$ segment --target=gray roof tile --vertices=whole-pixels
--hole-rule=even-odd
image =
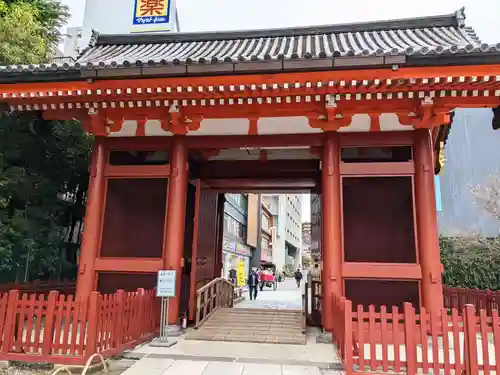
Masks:
[[[21,65],[0,67],[0,75],[11,73],[32,73],[37,74],[50,72],[112,69],[125,67],[165,66],[174,65],[188,66],[182,72],[203,72],[203,65],[220,64],[236,64],[252,62],[261,63],[251,65],[260,70],[276,69],[276,63],[266,66],[265,62],[279,62],[311,60],[332,60],[331,64],[316,66],[344,66],[340,64],[334,64],[333,60],[342,58],[403,56],[407,59],[414,59],[437,56],[486,55],[500,55],[500,43],[492,45],[482,43],[476,35],[473,29],[464,25],[465,14],[462,9],[450,15],[363,23],[284,29],[196,33],[181,33],[138,35],[103,35],[95,34],[90,45],[75,62],[67,61],[56,62],[46,65]],[[282,63],[281,67],[298,65]],[[366,59],[366,61],[380,61],[380,59]],[[189,66],[197,66],[191,70]]]

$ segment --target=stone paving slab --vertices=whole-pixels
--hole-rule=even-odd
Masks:
[[[245,365],[241,363],[210,362],[207,366],[202,374],[203,375],[240,375],[243,373]],[[189,374],[184,374],[187,375]],[[263,375],[265,374],[260,374]]]
[[[268,364],[259,364],[253,363],[251,364],[245,364],[244,367],[243,374],[241,375],[255,375],[259,374],[274,375],[282,375],[282,366],[278,365]]]
[[[282,368],[282,375],[320,375],[320,371],[318,367],[310,366],[297,366],[283,365]]]
[[[149,347],[147,344],[137,348],[127,356],[138,356],[147,354],[152,355],[157,355],[161,358],[175,358],[171,355],[196,356],[227,358],[255,358],[260,360],[273,361],[282,361],[278,363],[294,364],[286,361],[300,361],[312,363],[340,364],[340,360],[331,344],[320,344],[316,343],[316,334],[307,335],[307,341],[306,345],[292,345],[261,343],[242,343],[188,340],[180,337],[177,344],[169,348],[163,348]]]
[[[161,375],[204,375],[205,370],[208,365],[208,362],[179,360],[180,361],[174,361],[172,365],[164,371]],[[148,375],[150,373],[144,373]],[[127,373],[123,375],[128,375]]]
[[[171,359],[162,359],[148,358],[146,357],[136,362],[133,366],[126,370],[123,374],[130,375],[141,375],[145,374],[150,375],[163,375],[164,373],[175,361]]]
[[[315,366],[299,365],[288,365],[268,363],[252,363],[230,362],[180,359],[175,360],[146,357],[136,362],[136,364],[121,374],[124,375],[141,375],[145,374],[150,375],[342,375],[340,371],[321,369]]]

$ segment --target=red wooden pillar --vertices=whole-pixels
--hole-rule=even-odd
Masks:
[[[322,273],[323,295],[322,313],[323,317],[323,325],[324,329],[330,331],[333,323],[332,310],[332,293],[342,293],[342,260],[341,205],[340,176],[339,170],[340,156],[340,147],[338,134],[333,132],[325,133],[325,140],[323,148],[322,173],[322,232],[322,260],[323,266]]]
[[[429,130],[425,129],[415,130],[414,152],[415,166],[415,192],[417,227],[417,232],[419,256],[422,271],[421,290],[422,299],[421,303],[425,308],[434,311],[438,311],[443,308],[443,291],[441,279],[441,269],[439,245],[435,194],[434,179],[434,169],[432,147]]]
[[[179,137],[174,140],[170,155],[170,176],[168,184],[168,198],[166,218],[166,227],[164,240],[163,259],[163,269],[177,271],[176,288],[176,297],[171,299],[169,303],[169,312],[168,323],[173,325],[177,323],[179,315],[179,309],[181,286],[181,266],[184,249],[185,217],[187,193],[188,175],[188,150],[185,141],[183,137]]]
[[[76,292],[77,298],[88,298],[96,285],[96,273],[94,267],[96,259],[99,253],[99,245],[101,234],[101,223],[104,205],[105,185],[104,171],[107,161],[106,157],[107,153],[104,146],[103,139],[96,138],[92,153],[92,158],[90,170],[90,175],[84,222],[84,227],[80,252]]]

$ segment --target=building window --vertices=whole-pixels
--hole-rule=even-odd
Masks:
[[[262,215],[262,223],[261,225],[263,230],[268,231],[269,229],[269,217],[266,215]]]
[[[224,217],[224,231],[244,241],[246,240],[246,226],[239,222],[235,219],[227,214],[225,214]]]
[[[238,206],[244,209],[246,209],[247,205],[247,199],[245,195],[243,194],[237,194],[229,193],[225,195],[232,200]]]
[[[263,237],[261,241],[261,248],[265,249],[269,249],[270,248],[270,244],[268,239]]]

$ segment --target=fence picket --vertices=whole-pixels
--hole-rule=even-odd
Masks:
[[[369,339],[368,339],[370,351],[370,370],[375,371],[377,367],[376,348],[377,338],[376,338],[375,315],[375,309],[374,305],[369,305],[369,309],[368,322],[369,325],[368,330]]]
[[[24,293],[21,298],[18,308],[18,312],[16,317],[17,325],[17,331],[14,345],[15,345],[17,353],[24,351],[23,344],[26,311],[28,299],[28,295]]]
[[[125,327],[127,316],[130,312],[126,310],[127,304],[130,311],[130,305],[131,304],[127,303],[125,294],[124,290],[118,290],[116,293],[116,302],[114,306],[115,319],[115,326],[113,327],[114,335],[114,346],[119,347],[123,343],[123,339],[125,332]],[[120,311],[125,313],[119,313]],[[129,302],[130,298],[127,299]]]
[[[443,366],[445,375],[451,374],[450,352],[449,331],[449,326],[448,322],[449,322],[447,311],[446,309],[442,309],[440,313],[441,317],[441,327],[443,347]]]
[[[83,301],[79,303],[74,304],[73,313],[71,319],[71,335],[69,345],[69,349],[70,355],[74,355],[76,348],[77,341],[78,337],[79,316]]]
[[[388,348],[389,348],[387,335],[389,334],[388,328],[387,317],[387,310],[386,306],[381,306],[380,312],[381,320],[380,324],[381,326],[381,333],[382,355],[382,367],[384,372],[387,372],[389,368],[388,357]],[[393,320],[392,325],[394,330],[397,326]]]
[[[6,324],[6,317],[8,304],[8,300],[9,294],[7,293],[2,293],[0,296],[0,338],[3,337],[3,334],[5,330]],[[1,353],[2,345],[2,340],[0,340],[0,351]]]
[[[469,304],[465,306],[464,312],[465,338],[465,345],[466,373],[473,374],[479,374],[478,361],[478,355],[476,333],[477,320],[475,314],[475,307]]]
[[[34,323],[34,315],[36,300],[36,295],[33,294],[29,296],[27,303],[27,310],[28,308],[27,316],[26,339],[25,345],[25,349],[29,352],[31,352],[33,347],[32,336],[33,329]]]
[[[398,372],[401,371],[402,366],[400,352],[400,343],[401,345],[399,333],[397,328],[399,324],[399,310],[397,306],[392,307],[393,334],[394,360],[394,370]]]
[[[66,299],[64,295],[60,295],[59,298],[57,305],[57,308],[55,324],[55,339],[53,351],[55,355],[60,353],[61,343],[61,334],[63,331],[63,326],[62,322],[64,309],[65,305],[65,301]]]
[[[353,367],[353,349],[354,345],[353,340],[353,322],[352,318],[353,314],[352,309],[352,305],[351,301],[347,300],[345,301],[344,312],[343,317],[344,329],[342,333],[344,338],[343,340],[344,352],[344,356],[343,358],[346,369],[346,375],[351,375]]]
[[[416,332],[415,327],[416,319],[415,315],[415,311],[413,307],[410,303],[404,303],[404,320],[405,340],[404,344],[405,346],[406,360],[407,374],[417,374],[417,368],[416,364],[417,360],[416,343],[415,336]],[[396,343],[394,351],[399,353],[399,345],[396,350]],[[396,323],[399,325],[399,322]]]
[[[70,336],[71,320],[71,314],[75,304],[74,301],[73,296],[69,295],[66,301],[64,315],[64,319],[63,326],[64,324],[63,333],[63,340],[61,346],[63,354],[67,355],[69,350],[70,350],[69,345]]]
[[[452,327],[453,342],[454,354],[454,364],[455,374],[461,374],[464,368],[463,363],[463,359],[460,342],[460,323],[462,323],[459,318],[458,311],[457,309],[452,309],[451,315]]]
[[[100,308],[101,298],[100,294],[96,292],[92,292],[89,299],[88,308],[88,319],[87,324],[86,343],[84,357],[85,359],[89,358],[95,353],[100,351],[98,346],[100,329]]]
[[[483,308],[479,312],[479,319],[481,339],[482,349],[482,363],[484,375],[489,375],[490,373],[489,347],[488,333],[488,322],[489,318],[486,316],[486,312]]]
[[[39,353],[40,347],[43,341],[42,332],[42,322],[44,315],[44,311],[46,304],[44,295],[38,295],[37,306],[35,310],[36,322],[35,322],[34,345],[34,349],[33,349],[35,353]]]
[[[492,317],[491,315],[492,323],[492,330],[494,350],[495,360],[495,368],[496,374],[500,374],[500,321],[498,316],[498,312],[496,309],[492,310]]]
[[[364,313],[363,306],[358,304],[357,309],[357,315],[356,313],[357,321],[357,334],[358,348],[359,366],[360,370],[364,372],[365,366],[365,338],[364,321],[363,317]]]
[[[47,355],[52,354],[52,346],[54,334],[54,325],[56,309],[57,301],[59,292],[55,291],[50,291],[48,299],[47,308],[45,312],[45,321],[43,338],[42,349],[42,354]]]
[[[428,329],[427,322],[427,313],[425,308],[421,306],[420,311],[420,326],[419,324],[421,342],[422,354],[422,370],[424,374],[429,373],[428,345],[428,341],[427,336]]]
[[[439,374],[439,344],[438,335],[440,332],[439,321],[439,317],[438,312],[434,311],[429,311],[430,325],[430,329],[431,329],[430,333],[432,356],[432,367],[435,374]]]

